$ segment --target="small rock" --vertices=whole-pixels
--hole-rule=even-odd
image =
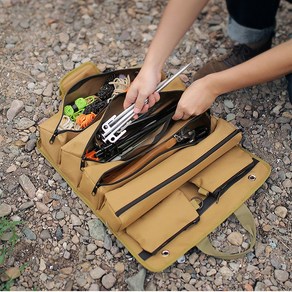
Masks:
[[[287,214],[288,211],[287,208],[286,208],[282,206],[277,206],[279,207],[276,207],[274,212],[275,212],[276,215],[282,218],[285,218]]]
[[[61,269],[60,268],[60,272],[63,274],[67,275],[71,275],[73,271],[73,268],[71,267],[66,267]]]
[[[71,291],[73,287],[74,281],[70,279],[69,279],[65,285],[64,290],[65,291]]]
[[[67,249],[64,253],[63,257],[66,259],[69,259],[71,255],[69,251],[68,253]]]
[[[116,278],[112,275],[114,274],[110,273],[108,274],[103,276],[102,279],[102,285],[107,289],[109,289],[113,287],[116,281]]]
[[[227,278],[229,278],[233,276],[233,273],[228,267],[224,266],[220,268],[219,271],[222,276],[222,277]]]
[[[232,232],[232,233],[228,235],[227,239],[230,243],[234,245],[239,246],[241,245],[243,241],[243,237],[242,234],[241,234],[238,232]]]
[[[64,32],[61,32],[59,35],[59,41],[62,43],[66,44],[68,43],[70,38],[68,34]]]
[[[36,189],[35,187],[27,175],[24,174],[19,177],[19,182],[21,186],[25,192],[29,197],[29,198],[33,199],[35,197],[36,193]]]
[[[40,202],[36,202],[36,207],[40,213],[44,214],[48,212],[49,211],[49,207],[44,204],[45,203]]]
[[[58,211],[55,216],[56,219],[59,220],[63,219],[65,216],[64,212],[62,211]]]
[[[37,238],[35,233],[30,229],[28,227],[24,227],[22,231],[26,237],[27,239],[32,240],[36,240],[36,238]]]
[[[94,269],[89,272],[90,275],[94,280],[99,279],[104,275],[106,274],[106,271],[99,267],[98,267]]]
[[[118,262],[115,266],[114,268],[117,273],[120,274],[124,272],[125,268],[124,264],[122,262]]]
[[[6,281],[10,280],[11,279],[15,279],[19,277],[20,277],[20,271],[18,267],[10,267],[12,268],[8,268],[5,272],[5,273],[1,275],[1,281],[5,282]]]
[[[146,271],[143,267],[138,273],[133,276],[128,278],[125,280],[128,285],[129,292],[130,291],[144,291],[144,283],[146,275]]]
[[[99,284],[94,283],[92,284],[91,285],[88,290],[89,291],[100,291],[100,289],[98,285]]]
[[[234,108],[234,103],[230,100],[224,100],[224,104],[227,108],[231,109]]]
[[[50,85],[49,83],[43,92],[43,95],[49,97],[51,97],[53,93],[53,85],[51,82]]]
[[[16,123],[15,128],[19,130],[24,130],[29,128],[34,125],[35,125],[35,122],[27,118],[24,117],[22,118]]]
[[[51,234],[50,234],[49,230],[45,229],[41,231],[40,236],[41,239],[46,240],[51,238]]]
[[[44,259],[42,258],[41,257],[39,265],[39,269],[40,271],[44,271],[46,268],[46,263]]]
[[[10,205],[3,203],[1,204],[0,205],[0,218],[8,215],[12,212],[12,209]]]
[[[34,202],[32,201],[28,201],[20,205],[19,210],[25,210],[34,206]]]
[[[61,240],[63,237],[63,231],[60,225],[59,224],[56,230],[56,233],[55,233],[57,240]]]
[[[87,249],[90,253],[96,250],[97,248],[98,247],[94,244],[91,243],[87,245]]]
[[[289,273],[287,271],[279,270],[275,270],[274,274],[276,279],[277,280],[281,282],[284,282],[288,280],[289,278]]]
[[[231,121],[235,119],[236,116],[234,115],[236,114],[230,113],[228,115],[227,113],[226,119],[227,121]]]
[[[25,145],[24,149],[28,152],[30,152],[35,148],[37,140],[35,139],[30,139]]]
[[[17,167],[17,166],[13,164],[6,169],[6,173],[11,173],[15,171],[16,171]]]
[[[101,221],[97,219],[93,219],[88,221],[88,224],[90,236],[97,240],[104,241],[105,237],[105,229]]]
[[[71,221],[73,226],[78,226],[82,225],[80,218],[74,214],[72,214],[71,217]]]
[[[13,100],[10,107],[7,112],[7,119],[10,121],[12,121],[17,114],[21,112],[24,107],[24,102],[20,100]]]
[[[248,283],[247,282],[244,286],[244,291],[253,291],[253,287]]]

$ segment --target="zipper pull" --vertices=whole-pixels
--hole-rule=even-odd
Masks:
[[[55,130],[52,136],[49,141],[50,144],[53,144],[57,135],[58,135],[58,132],[59,131]]]
[[[196,134],[195,130],[191,130],[187,128],[183,128],[177,133],[172,136],[176,139],[177,143],[186,142],[187,142],[191,143],[195,138]],[[188,140],[190,141],[187,141]]]
[[[94,187],[93,191],[92,192],[92,196],[95,196],[97,191],[101,184],[99,183],[101,182],[97,182]]]
[[[81,159],[80,167],[81,171],[85,166],[85,155],[83,155]]]

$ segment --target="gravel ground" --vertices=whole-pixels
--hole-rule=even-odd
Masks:
[[[26,268],[14,282],[13,290],[215,290],[292,290],[291,253],[291,235],[292,139],[291,129],[292,107],[288,100],[286,89],[286,79],[282,79],[222,96],[212,107],[213,114],[225,118],[244,130],[243,146],[264,159],[272,165],[272,175],[247,203],[256,218],[258,232],[256,249],[243,259],[228,261],[215,259],[200,253],[194,249],[188,252],[183,259],[160,273],[145,271],[128,252],[100,223],[92,213],[76,196],[64,181],[36,150],[35,146],[38,136],[37,124],[57,111],[60,101],[58,97],[58,82],[65,73],[87,60],[96,63],[100,70],[124,68],[141,64],[147,47],[153,36],[166,0],[125,1],[99,0],[48,0],[0,0],[0,165],[0,195],[1,199],[0,216],[6,215],[13,220],[21,219],[25,223],[19,230],[20,239],[4,268],[19,267],[26,263]],[[189,76],[210,58],[225,54],[231,46],[225,31],[226,8],[223,1],[213,0],[207,7],[166,64],[165,69],[170,72],[177,70],[181,65],[191,62],[192,66],[185,77]],[[211,235],[215,246],[228,250],[247,246],[244,230],[231,217]],[[277,31],[273,44],[281,43],[291,35],[291,16],[292,6],[282,0],[278,14]]]

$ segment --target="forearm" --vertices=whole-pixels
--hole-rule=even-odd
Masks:
[[[170,0],[164,12],[155,36],[150,46],[145,60],[144,65],[153,67],[160,71],[162,68],[166,60],[180,40],[195,20],[202,9],[206,4],[210,0]]]
[[[273,48],[266,52],[259,55],[254,58],[234,67],[205,77],[209,83],[216,96],[235,90],[246,87],[270,81],[278,78],[288,73],[292,72],[292,40],[291,40]]]

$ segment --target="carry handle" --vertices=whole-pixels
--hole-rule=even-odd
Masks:
[[[214,248],[210,241],[208,237],[204,238],[198,245],[197,243],[197,248],[206,254],[212,256],[226,260],[236,259],[242,257],[248,253],[252,250],[255,244],[256,240],[256,227],[254,219],[251,213],[245,204],[244,204],[234,212],[234,214],[237,218],[243,227],[249,232],[251,241],[248,249],[242,252],[241,252],[234,254],[230,254],[222,252],[219,251]]]

